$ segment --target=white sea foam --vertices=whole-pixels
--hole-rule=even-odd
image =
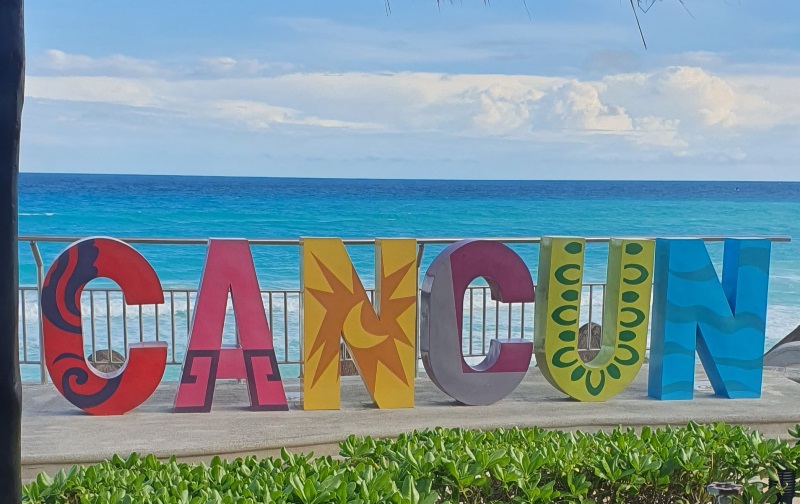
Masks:
[[[790,270],[779,270],[773,269],[770,273],[771,280],[774,282],[788,281],[800,284],[800,274],[795,271],[794,269]]]
[[[175,359],[179,363],[184,354],[191,320],[186,317],[194,312],[195,294],[191,293],[187,302],[186,294],[181,293],[171,297],[167,292],[165,303],[158,306],[158,318],[155,305],[141,306],[141,323],[138,306],[128,306],[124,311],[121,293],[112,293],[107,301],[104,293],[95,293],[94,312],[88,292],[84,292],[81,301],[85,348],[87,356],[95,349],[108,348],[110,326],[111,348],[124,353],[125,331],[128,343],[141,340],[154,341],[158,327],[158,339],[169,343],[170,359],[173,352],[173,339]],[[484,353],[493,338],[533,338],[534,304],[526,304],[524,310],[520,304],[498,303],[491,299],[489,291],[475,290],[471,299],[467,294],[463,302],[463,348],[465,355]],[[285,300],[282,294],[273,295],[271,313],[268,294],[262,294],[262,302],[271,327],[275,349],[279,360],[300,360],[300,296],[296,293],[289,293]],[[800,305],[771,303],[768,309],[766,341],[767,350],[800,324]],[[25,341],[22,345],[23,326],[23,311],[20,312],[20,349],[23,357],[32,362],[39,358],[39,343],[38,304],[35,292],[28,292],[25,297],[24,310],[24,327]],[[231,298],[227,302],[223,341],[227,344],[236,343],[236,325]],[[603,288],[595,288],[591,301],[593,322],[602,324]],[[589,321],[589,288],[583,288],[579,322],[581,326]],[[27,370],[26,379],[38,379],[34,371]],[[481,358],[469,358],[479,363]]]

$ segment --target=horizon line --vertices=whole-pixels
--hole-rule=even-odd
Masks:
[[[713,179],[608,179],[603,178],[571,179],[544,178],[540,179],[523,179],[505,178],[489,179],[477,178],[473,179],[465,178],[407,178],[375,177],[342,177],[328,176],[322,177],[300,176],[295,177],[277,176],[201,174],[202,175],[186,174],[125,173],[92,173],[70,172],[30,172],[20,171],[19,176],[57,176],[96,177],[171,177],[194,178],[241,179],[303,180],[309,180],[330,181],[335,180],[401,182],[417,181],[432,182],[603,182],[626,183],[721,183],[766,184],[775,183],[800,184],[800,179],[794,180],[781,179],[777,180],[754,180],[743,179],[735,180]]]

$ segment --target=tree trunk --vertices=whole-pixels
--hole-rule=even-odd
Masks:
[[[23,102],[24,76],[24,53],[23,0],[0,0],[0,504],[20,503],[21,497],[20,463],[21,459],[21,402],[22,394],[19,364],[18,323],[18,249],[17,245],[18,217],[17,197],[21,114]]]

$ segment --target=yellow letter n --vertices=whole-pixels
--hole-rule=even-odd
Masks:
[[[305,410],[340,409],[340,343],[343,339],[375,404],[380,408],[411,408],[414,404],[414,374],[416,354],[417,273],[416,262],[416,241],[412,239],[392,239],[376,240],[375,278],[376,286],[374,310],[341,239],[306,238],[301,240],[303,305],[303,343],[304,347],[303,400]]]

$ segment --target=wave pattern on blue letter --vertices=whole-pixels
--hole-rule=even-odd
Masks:
[[[674,240],[658,239],[656,249],[648,393],[652,397],[663,400],[691,399],[693,395],[696,351],[717,396],[729,398],[759,398],[761,392],[771,245],[770,240],[752,239],[727,239],[725,243],[723,275],[721,284],[703,241],[691,239]]]

